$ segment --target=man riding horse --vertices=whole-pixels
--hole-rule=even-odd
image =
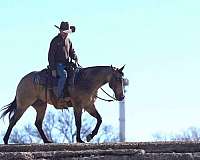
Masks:
[[[53,38],[50,44],[50,46],[48,54],[48,59],[50,68],[52,71],[52,76],[57,77],[58,79],[58,84],[56,88],[54,88],[54,93],[57,97],[58,99],[63,100],[65,99],[64,94],[64,87],[67,77],[69,81],[69,75],[68,70],[70,63],[71,65],[70,60],[74,59],[77,63],[77,59],[78,60],[73,47],[72,44],[72,43],[68,37],[68,34],[75,32],[75,26],[70,26],[68,22],[61,22],[60,27],[59,27],[55,25],[55,27],[59,29],[59,34]]]
[[[112,66],[96,66],[84,68],[76,72],[75,80],[73,80],[74,75],[71,76],[71,83],[75,84],[68,89],[69,93],[67,97],[63,89],[67,89],[69,87],[64,85],[68,76],[68,82],[69,80],[69,73],[71,70],[71,61],[73,58],[77,63],[77,57],[73,48],[71,41],[67,37],[69,33],[75,32],[75,26],[69,26],[68,22],[61,22],[60,27],[56,26],[60,32],[51,42],[48,56],[49,64],[51,71],[53,76],[59,77],[58,84],[58,89],[55,93],[57,98],[52,94],[52,83],[49,86],[49,78],[52,82],[56,79],[49,75],[49,69],[44,69],[41,71],[33,71],[25,75],[20,81],[17,87],[16,94],[14,100],[9,104],[3,107],[0,111],[4,111],[0,117],[1,118],[5,117],[6,114],[9,114],[9,125],[3,140],[5,144],[8,144],[9,137],[13,128],[17,122],[25,112],[30,105],[36,110],[36,119],[35,124],[42,139],[44,143],[50,143],[43,130],[42,125],[46,110],[48,104],[54,105],[58,109],[66,109],[66,107],[73,107],[76,129],[76,141],[80,143],[84,143],[80,136],[81,126],[81,120],[83,108],[86,111],[97,120],[95,127],[86,137],[86,140],[89,142],[98,132],[100,126],[102,122],[102,117],[98,112],[94,104],[97,96],[97,92],[99,88],[107,83],[113,91],[115,95],[115,100],[121,101],[124,99],[123,78],[124,74],[123,72],[124,66],[120,68],[116,68]],[[62,99],[63,97],[63,101],[59,101]],[[68,97],[70,94],[70,98]]]

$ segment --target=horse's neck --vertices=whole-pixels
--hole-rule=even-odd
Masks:
[[[96,90],[97,90],[102,86],[110,81],[111,75],[111,67],[105,66],[106,67],[101,66],[96,68],[95,69],[95,74],[90,75],[92,76],[91,82],[91,86],[93,86],[93,89]]]

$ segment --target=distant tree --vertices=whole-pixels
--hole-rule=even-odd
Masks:
[[[156,133],[152,135],[154,140],[157,141],[167,141],[167,140],[171,141],[169,140],[174,141],[200,141],[200,128],[193,127],[189,127],[189,128],[183,131],[181,132],[183,133],[175,134],[170,134]]]
[[[101,143],[104,142],[119,142],[119,135],[117,134],[116,133],[111,125],[107,125],[103,126],[103,127],[98,134],[99,135],[95,137],[97,138],[94,138],[93,142]]]
[[[75,125],[73,112],[69,111],[65,111],[55,114],[52,112],[48,112],[44,119],[43,126],[44,131],[47,136],[49,140],[53,141],[55,143],[72,143],[76,142],[76,129]],[[22,144],[27,143],[41,143],[43,142],[36,128],[33,124],[28,124],[28,125],[21,129],[20,129],[15,128],[12,133],[9,140],[10,143],[18,143]],[[92,143],[109,142],[115,142],[119,141],[118,133],[114,131],[113,127],[109,125],[105,125],[100,128],[99,133],[95,136],[93,140],[91,140]],[[94,126],[95,126],[95,121],[94,119],[90,120],[83,119],[81,130],[81,135],[84,140],[86,140],[85,137],[92,131]]]

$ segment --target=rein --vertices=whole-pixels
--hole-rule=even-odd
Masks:
[[[113,102],[115,99],[116,101],[118,100],[114,97],[110,95],[101,87],[100,89],[108,96],[113,99],[111,100],[102,98],[96,95],[97,98],[101,100],[103,100],[109,102]],[[81,68],[84,68],[77,62],[76,61],[77,66]]]
[[[100,89],[108,96],[114,100],[109,100],[101,99],[103,100],[111,102],[112,101],[116,100],[117,102],[117,99],[109,94],[101,87]]]
[[[113,102],[115,100],[110,100],[99,97],[96,95],[96,99],[97,98],[101,100],[103,100],[109,102]]]

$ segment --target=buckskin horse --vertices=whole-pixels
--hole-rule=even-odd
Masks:
[[[42,128],[42,124],[44,117],[47,105],[48,104],[54,105],[58,109],[65,109],[67,105],[69,107],[73,107],[75,119],[76,129],[76,141],[80,143],[84,143],[80,137],[81,121],[82,111],[83,109],[89,113],[89,114],[97,119],[96,125],[94,129],[90,134],[86,136],[86,140],[89,142],[98,132],[100,126],[102,122],[102,118],[96,109],[94,104],[97,94],[97,90],[102,86],[107,83],[109,83],[109,87],[113,90],[116,100],[121,101],[124,99],[123,84],[123,72],[124,66],[120,69],[110,66],[94,66],[80,69],[76,76],[78,80],[74,81],[74,85],[68,87],[68,91],[70,96],[70,100],[61,103],[53,97],[49,88],[45,87],[45,85],[38,84],[34,82],[35,77],[42,71],[35,71],[28,74],[23,77],[19,83],[17,87],[16,94],[14,101],[7,105],[2,108],[3,113],[0,118],[6,117],[4,116],[9,113],[9,125],[6,133],[3,139],[5,144],[8,144],[8,140],[12,129],[30,105],[35,109],[37,114],[35,124],[39,132],[44,143],[52,143],[47,138]]]

